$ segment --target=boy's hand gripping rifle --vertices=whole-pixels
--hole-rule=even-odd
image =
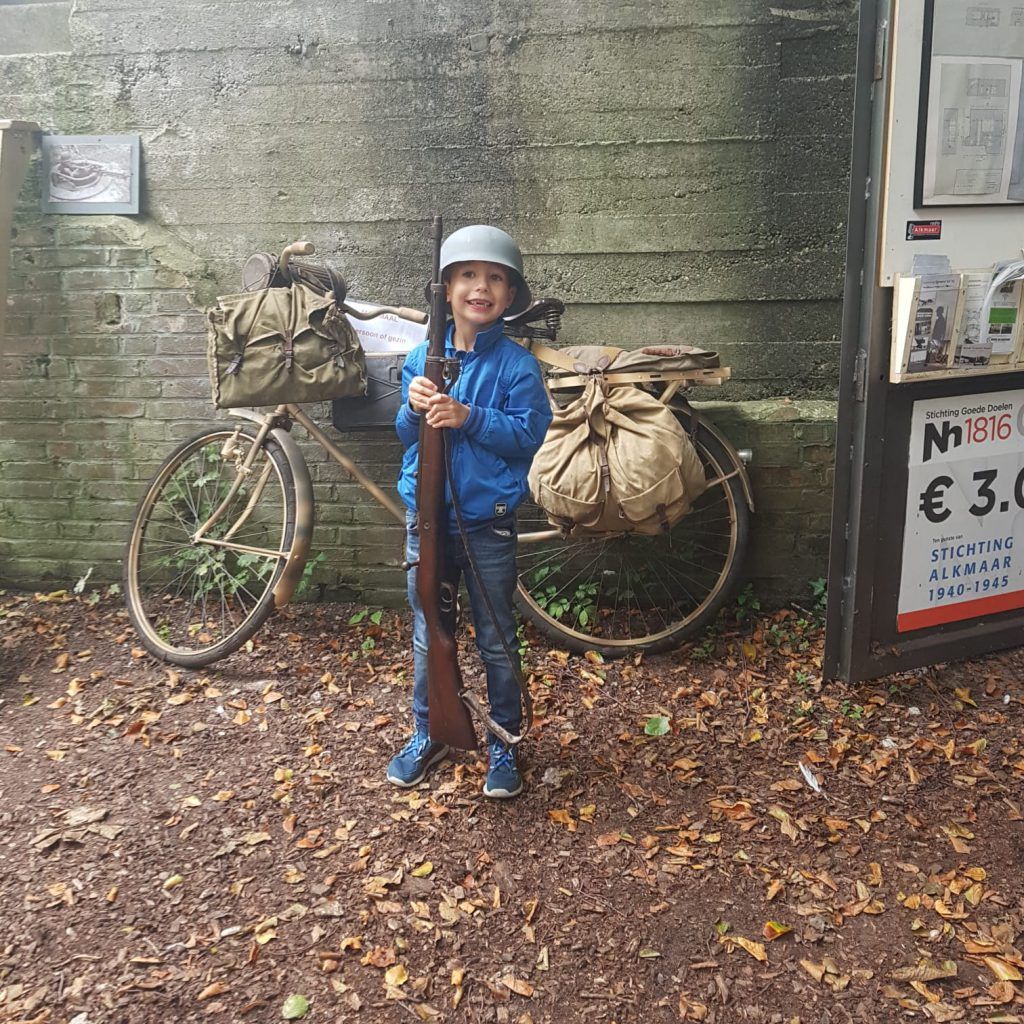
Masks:
[[[446,580],[444,557],[447,518],[445,504],[446,465],[443,428],[430,427],[424,414],[420,423],[417,495],[419,550],[416,587],[427,627],[427,656],[429,735],[432,740],[461,749],[475,750],[477,743],[470,713],[462,698],[463,684],[457,657],[457,648],[452,628],[456,596],[453,585]],[[429,342],[424,374],[442,392],[446,386],[445,336],[446,332],[446,290],[440,276],[441,217],[435,217],[433,223],[433,274],[430,290]]]

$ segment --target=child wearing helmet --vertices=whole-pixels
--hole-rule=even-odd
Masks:
[[[397,487],[407,509],[407,560],[416,563],[419,547],[416,516],[416,479],[420,420],[450,430],[450,458],[457,499],[466,533],[464,544],[449,497],[446,560],[455,585],[468,564],[466,546],[475,561],[494,612],[493,620],[473,572],[464,572],[476,633],[476,640],[486,671],[492,720],[511,733],[518,734],[521,723],[520,691],[505,649],[518,650],[513,599],[516,586],[516,508],[528,492],[527,477],[533,456],[543,441],[552,416],[540,369],[534,357],[503,334],[503,317],[517,315],[532,303],[519,248],[508,234],[493,226],[473,225],[452,233],[441,246],[441,270],[451,314],[446,337],[446,355],[459,361],[460,370],[453,386],[443,394],[424,376],[426,342],[409,353],[403,371],[403,401],[395,425],[406,451]],[[428,734],[426,628],[413,568],[408,575],[408,596],[414,615],[413,735],[388,765],[387,780],[403,788],[415,785],[448,754],[448,746],[431,741]],[[516,753],[493,735],[489,737],[489,764],[483,794],[496,799],[517,796],[523,786]]]

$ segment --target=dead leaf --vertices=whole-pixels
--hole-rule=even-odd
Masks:
[[[65,816],[65,823],[67,827],[74,828],[104,820],[109,813],[109,809],[92,807],[83,805],[69,810]]]
[[[944,1024],[955,1021],[963,1020],[965,1011],[962,1007],[943,1002],[927,1003],[921,1007],[922,1011],[934,1021]]]
[[[360,961],[364,965],[373,966],[382,969],[386,968],[396,963],[397,957],[394,949],[389,947],[376,947],[363,956]]]
[[[525,980],[516,978],[514,975],[509,974],[501,977],[501,983],[514,993],[528,998],[533,996],[535,992],[534,986]]]
[[[917,966],[900,968],[890,974],[893,979],[906,982],[927,982],[941,979],[957,977],[957,963],[951,959],[938,964],[925,960],[920,962]]]
[[[821,982],[825,975],[826,971],[824,965],[820,965],[806,959],[801,959],[800,964],[816,981]]]
[[[549,819],[555,822],[566,826],[571,833],[577,831],[577,822],[572,817],[568,810],[564,809],[549,809],[547,812]]]
[[[708,1016],[708,1007],[703,1003],[691,999],[686,991],[679,994],[678,1009],[678,1013],[680,1020],[705,1021]]]
[[[400,964],[396,964],[385,971],[385,982],[390,985],[399,986],[403,985],[407,981],[409,976],[405,967]]]
[[[750,940],[741,936],[724,935],[720,941],[732,945],[738,946],[746,951],[750,955],[760,962],[767,962],[768,956],[764,944]]]
[[[799,837],[799,832],[794,824],[790,814],[776,804],[768,808],[768,813],[780,823],[780,828],[783,834],[787,836],[791,841],[796,841]]]
[[[1019,970],[1015,967],[1001,959],[991,956],[984,956],[983,961],[996,977],[999,982],[1024,980]]]
[[[202,1001],[224,993],[230,990],[230,986],[223,982],[219,981],[215,981],[204,988],[197,996],[197,1001]]]

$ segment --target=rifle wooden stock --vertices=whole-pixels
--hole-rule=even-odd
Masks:
[[[419,547],[416,589],[423,610],[427,632],[428,718],[430,739],[461,749],[472,750],[477,746],[471,715],[461,696],[463,685],[457,657],[457,647],[451,625],[454,609],[442,610],[443,603],[454,604],[455,594],[443,594],[445,575],[444,555],[447,520],[445,502],[445,455],[443,430],[429,426],[424,415],[420,423],[417,492]],[[444,351],[446,324],[446,299],[444,286],[440,280],[441,218],[435,217],[433,228],[434,256],[428,352],[424,375],[442,391],[444,385]]]

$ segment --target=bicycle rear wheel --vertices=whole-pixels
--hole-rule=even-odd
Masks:
[[[124,583],[129,616],[143,645],[157,658],[190,668],[203,667],[237,650],[253,635],[273,610],[273,589],[289,557],[295,534],[296,512],[295,486],[284,448],[268,435],[235,492],[231,492],[256,434],[248,425],[210,430],[180,445],[163,463],[137,507],[125,560]],[[226,507],[198,542],[193,536],[227,499]]]
[[[703,629],[714,617],[738,581],[748,539],[750,511],[738,471],[743,469],[732,453],[704,428],[693,441],[711,483],[687,516],[666,533],[653,536],[633,534],[584,536],[565,540],[552,530],[542,509],[529,500],[520,507],[517,604],[524,615],[559,644],[578,652],[593,650],[612,656],[643,650],[651,653],[671,649]],[[691,416],[684,410],[674,410],[685,430],[692,432]]]

